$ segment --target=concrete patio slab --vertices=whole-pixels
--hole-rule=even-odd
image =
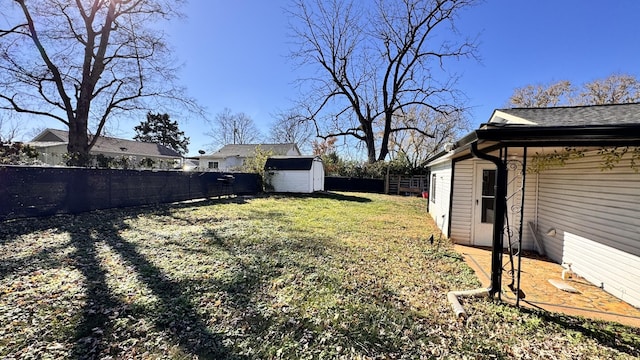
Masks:
[[[609,294],[600,288],[576,276],[570,279],[562,280],[563,266],[541,256],[533,255],[522,258],[522,269],[520,283],[520,287],[526,298],[520,298],[519,305],[524,307],[539,308],[549,311],[582,316],[587,318],[618,322],[629,326],[640,327],[640,310],[621,300]],[[491,249],[454,245],[455,250],[463,256],[465,261],[476,273],[483,286],[487,288],[490,284],[491,260]],[[503,273],[502,300],[514,304],[516,303],[516,296],[507,286],[512,282],[506,271]],[[578,291],[577,293],[566,292],[552,285],[549,280],[563,281]],[[508,255],[503,256],[503,265],[507,265],[509,260]]]

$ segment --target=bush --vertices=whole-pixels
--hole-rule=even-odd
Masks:
[[[321,156],[324,166],[326,175],[331,176],[357,178],[363,178],[384,179],[387,173],[393,174],[410,175],[415,175],[426,174],[426,168],[422,167],[413,167],[405,157],[399,157],[390,161],[379,161],[374,163],[360,162],[352,160],[348,161],[341,159],[337,153],[334,152]]]
[[[14,142],[10,143],[9,142],[5,143],[0,143],[0,164],[10,165],[21,165],[30,164],[34,163],[38,156],[38,153],[36,149],[28,145],[18,142]]]

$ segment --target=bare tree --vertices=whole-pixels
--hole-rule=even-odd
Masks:
[[[0,69],[3,73],[0,83],[0,107],[24,114],[54,118],[69,128],[68,152],[72,157],[71,164],[82,165],[88,160],[88,154],[109,119],[125,113],[130,116],[132,111],[162,108],[163,104],[186,106],[190,110],[199,110],[195,103],[184,97],[184,91],[175,85],[176,69],[163,38],[164,34],[157,27],[151,28],[151,24],[180,15],[178,10],[183,0],[15,0],[3,2],[2,17],[0,24]]]
[[[530,108],[535,107],[550,107],[568,103],[572,101],[572,95],[575,91],[569,81],[563,80],[547,85],[529,85],[515,90],[509,101],[510,105],[516,107]]]
[[[275,114],[275,119],[270,128],[269,132],[268,141],[274,143],[295,143],[303,151],[311,148],[311,142],[315,135],[314,130],[309,122],[307,122],[303,116],[294,111],[286,111]]]
[[[594,105],[629,103],[640,101],[640,81],[636,78],[630,75],[622,74],[613,74],[606,78],[602,79],[598,79],[585,84],[579,94],[579,98],[578,102],[582,104],[596,104]]]
[[[216,149],[228,144],[249,144],[258,142],[262,139],[262,135],[251,117],[242,112],[237,113],[233,113],[229,108],[225,108],[215,116],[211,124],[211,130],[205,133],[213,140],[210,145]]]
[[[461,95],[456,89],[456,76],[446,72],[444,66],[448,60],[475,56],[475,41],[468,39],[458,40],[454,21],[461,10],[474,4],[477,0],[378,0],[374,3],[348,0],[295,0],[291,12],[293,36],[298,40],[299,49],[291,55],[303,65],[310,65],[317,70],[317,76],[307,79],[310,91],[303,103],[308,111],[307,117],[315,124],[317,135],[323,138],[342,136],[352,137],[365,145],[369,163],[384,160],[389,152],[389,140],[394,133],[411,130],[429,138],[436,136],[424,129],[405,126],[394,121],[394,117],[408,106],[426,107],[445,116],[460,114],[450,119],[460,118],[465,109]]]
[[[0,115],[0,145],[7,143],[10,143],[16,140],[19,135],[19,129],[16,122],[4,117]]]
[[[400,156],[405,156],[412,168],[417,168],[423,164],[427,159],[442,149],[445,143],[454,141],[459,134],[461,130],[468,130],[469,125],[466,119],[451,119],[447,116],[423,107],[413,107],[408,109],[407,114],[394,117],[395,127],[415,128],[422,129],[434,135],[433,137],[422,136],[422,133],[414,130],[409,130],[401,132],[396,132],[391,135],[389,149],[391,158],[394,159]]]
[[[626,74],[613,74],[608,77],[587,82],[576,88],[569,81],[565,80],[560,81],[546,85],[530,85],[514,90],[514,93],[509,100],[508,106],[529,108],[534,107],[547,107],[573,105],[595,105],[629,103],[640,101],[640,82],[636,77]]]

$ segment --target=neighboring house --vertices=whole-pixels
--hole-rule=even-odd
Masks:
[[[226,145],[216,152],[212,154],[207,154],[199,156],[199,162],[200,170],[205,171],[217,171],[226,172],[240,169],[244,164],[247,159],[253,157],[258,147],[262,152],[269,153],[273,156],[300,156],[301,154],[296,144],[291,143],[285,144],[238,144]]]
[[[495,294],[500,285],[501,270],[498,265],[502,250],[511,240],[515,246],[522,238],[521,249],[539,251],[558,263],[569,264],[574,272],[619,298],[635,306],[640,306],[640,149],[640,103],[593,106],[495,110],[489,122],[462,138],[445,151],[428,160],[431,176],[428,211],[444,234],[459,244],[493,247],[492,287]]]
[[[271,187],[270,191],[279,192],[308,193],[312,193],[318,191],[324,191],[324,169],[322,161],[320,157],[308,156],[300,156],[292,157],[269,157],[266,162],[264,167],[265,173],[265,187]]]
[[[90,151],[91,155],[101,155],[121,162],[126,161],[129,167],[138,168],[150,167],[141,165],[142,159],[150,159],[154,162],[152,168],[160,168],[165,169],[180,168],[182,165],[182,158],[181,154],[163,145],[109,137],[100,136]],[[50,129],[46,129],[27,144],[37,149],[40,154],[39,158],[44,164],[57,165],[64,164],[65,160],[64,156],[67,152],[68,138],[69,140],[68,131]]]
[[[183,170],[188,171],[194,171],[198,169],[199,167],[199,158],[197,157],[185,157],[183,161]]]

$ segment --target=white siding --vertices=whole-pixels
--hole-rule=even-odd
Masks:
[[[456,243],[470,245],[472,237],[471,231],[472,231],[473,212],[474,162],[473,158],[455,163],[454,168],[455,172],[454,176],[453,185],[452,213],[451,224],[451,239]]]
[[[228,157],[223,160],[220,164],[220,171],[228,171],[242,167],[244,163],[244,158],[240,157],[234,157],[236,156],[232,157]]]
[[[311,187],[311,180],[312,172],[307,170],[288,170],[284,171],[274,171],[274,175],[272,176],[271,183],[273,187],[273,191],[278,192],[310,193],[314,190]]]
[[[508,200],[506,209],[509,223],[514,231],[522,231],[522,248],[525,250],[538,250],[532,235],[528,228],[528,222],[536,223],[536,196],[537,178],[535,174],[528,174],[522,175],[523,166],[522,157],[514,159],[521,163],[515,169],[508,165],[507,186],[507,194]],[[523,198],[520,190],[523,183],[524,179],[524,204],[522,204]],[[505,248],[508,240],[505,236]],[[520,230],[521,221],[522,219],[522,227]]]
[[[473,224],[474,218],[473,213],[475,200],[474,195],[474,187],[480,187],[481,179],[474,179],[476,165],[492,163],[478,159],[468,159],[455,163],[454,167],[451,230],[451,239],[456,243],[473,245]],[[522,236],[523,240],[522,247],[526,250],[536,250],[535,243],[527,225],[528,222],[536,223],[536,193],[537,179],[536,175],[527,174],[525,180],[525,196],[523,214]],[[520,209],[521,195],[517,194],[510,202],[508,207],[510,223],[518,229],[520,218]],[[517,187],[515,182],[509,185],[508,195],[512,194]],[[514,173],[510,170],[508,178],[513,179]]]
[[[531,250],[540,252],[540,249],[536,246],[534,238],[529,229],[528,223],[531,222],[534,226],[535,231],[535,225],[537,221],[536,217],[537,211],[536,207],[537,205],[537,183],[538,179],[536,174],[526,174],[525,185],[525,196],[523,214],[522,233],[523,241],[522,246],[524,250]],[[540,235],[536,235],[540,240]]]
[[[640,306],[640,174],[633,171],[628,160],[624,160],[613,170],[601,171],[601,158],[596,154],[591,154],[583,158],[569,163],[565,166],[546,170],[539,174],[538,227],[542,237],[549,257],[558,262],[571,263],[574,271],[596,285],[635,306]],[[556,229],[555,237],[545,234],[552,229]]]
[[[433,165],[431,168],[431,173],[429,197],[429,212],[433,219],[444,234],[448,234],[449,209],[451,185],[451,181],[452,165],[451,161],[447,161]],[[435,195],[432,189],[434,176],[435,174]]]

